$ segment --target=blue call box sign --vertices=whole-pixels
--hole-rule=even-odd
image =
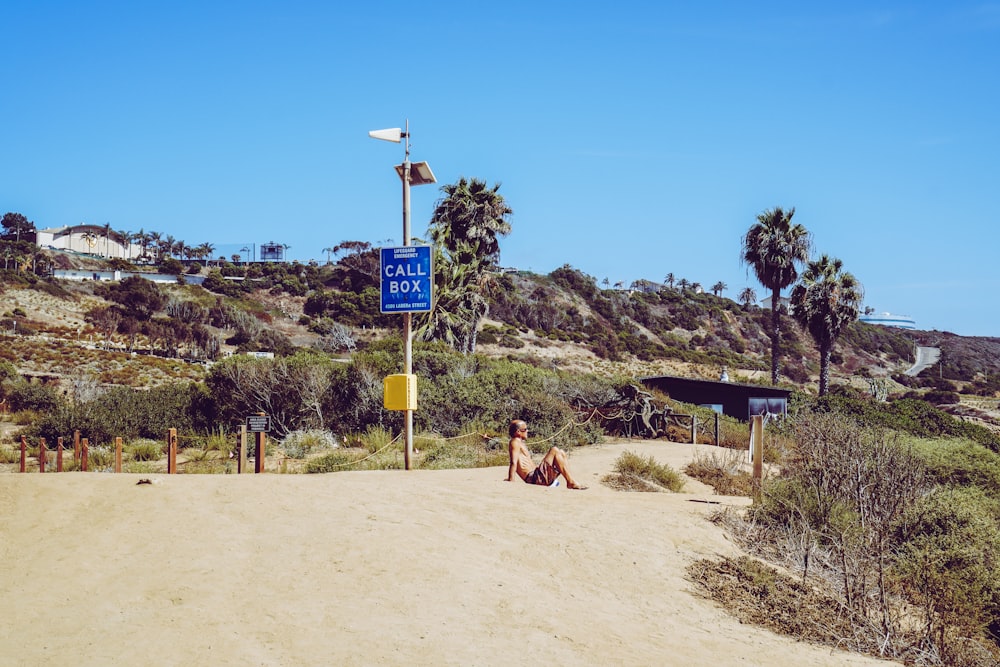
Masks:
[[[431,246],[405,246],[380,249],[381,313],[426,312],[431,311],[433,277]]]

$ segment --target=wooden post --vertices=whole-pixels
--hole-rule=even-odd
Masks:
[[[753,468],[752,479],[755,501],[759,501],[760,488],[762,477],[763,447],[763,415],[753,415],[751,425],[751,447]]]
[[[74,430],[73,443],[74,441],[74,463],[79,463],[81,454],[80,435],[80,430]]]
[[[238,475],[247,472],[247,428],[245,423],[240,425],[239,431],[237,434],[238,458]]]
[[[266,439],[267,437],[265,432],[256,432],[255,435],[256,442],[255,451],[255,473],[259,474],[264,472],[265,457],[266,449]]]
[[[80,465],[80,469],[84,472],[88,472],[88,462],[89,440],[88,438],[82,438],[80,444],[81,452]]]
[[[177,444],[177,428],[169,428],[167,435],[168,465],[168,474],[176,474],[177,472],[176,466]]]
[[[63,437],[57,437],[57,449],[56,458],[57,472],[63,472]]]
[[[115,473],[122,473],[122,456],[123,442],[121,437],[115,437]]]
[[[39,467],[39,472],[44,474],[47,461],[47,450],[45,438],[39,437],[39,449],[38,453]]]
[[[27,444],[26,440],[26,436],[22,435],[20,445],[20,467],[19,472],[23,473],[26,472]]]
[[[714,442],[715,446],[720,446],[720,417],[717,411],[714,415]]]
[[[691,414],[691,444],[697,444],[697,419],[696,415]]]

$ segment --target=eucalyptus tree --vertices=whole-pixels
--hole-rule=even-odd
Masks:
[[[841,260],[824,255],[809,263],[799,283],[793,288],[790,301],[792,317],[809,332],[819,348],[820,362],[819,396],[824,396],[828,392],[830,360],[833,345],[844,329],[857,319],[863,296],[863,288],[857,279],[849,272],[844,272]]]
[[[461,177],[457,183],[443,186],[441,190],[445,195],[437,204],[428,227],[428,235],[434,246],[435,293],[430,312],[417,321],[416,336],[422,340],[443,340],[451,347],[466,354],[475,352],[478,326],[488,313],[490,291],[495,283],[497,263],[499,259],[499,238],[511,232],[509,219],[512,211],[499,191],[500,183],[490,186],[478,179]]]
[[[757,222],[752,225],[742,240],[741,259],[751,268],[762,285],[771,290],[771,329],[769,333],[771,340],[771,384],[777,384],[779,376],[780,340],[780,291],[792,285],[798,277],[797,265],[807,262],[811,245],[808,231],[800,224],[793,224],[794,207],[786,211],[779,207],[766,210],[757,216]]]

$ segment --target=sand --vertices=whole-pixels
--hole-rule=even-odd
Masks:
[[[691,480],[684,494],[619,493],[599,483],[623,449],[653,456],[679,470],[699,447],[667,443],[628,443],[575,450],[570,461],[591,489],[578,491],[505,482],[506,468],[444,471],[351,472],[325,475],[145,475],[80,473],[0,475],[0,601],[0,664],[7,666],[64,665],[762,665],[871,665],[887,663],[799,642],[742,624],[696,592],[684,568],[698,558],[738,554],[738,550],[707,517],[724,505],[745,506],[747,499],[713,496],[708,488]],[[142,477],[158,483],[137,485]]]

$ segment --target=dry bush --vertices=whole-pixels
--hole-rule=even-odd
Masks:
[[[713,487],[717,494],[736,496],[751,496],[753,492],[753,481],[751,473],[746,470],[746,450],[719,449],[710,453],[697,453],[691,463],[684,468],[685,474]]]

